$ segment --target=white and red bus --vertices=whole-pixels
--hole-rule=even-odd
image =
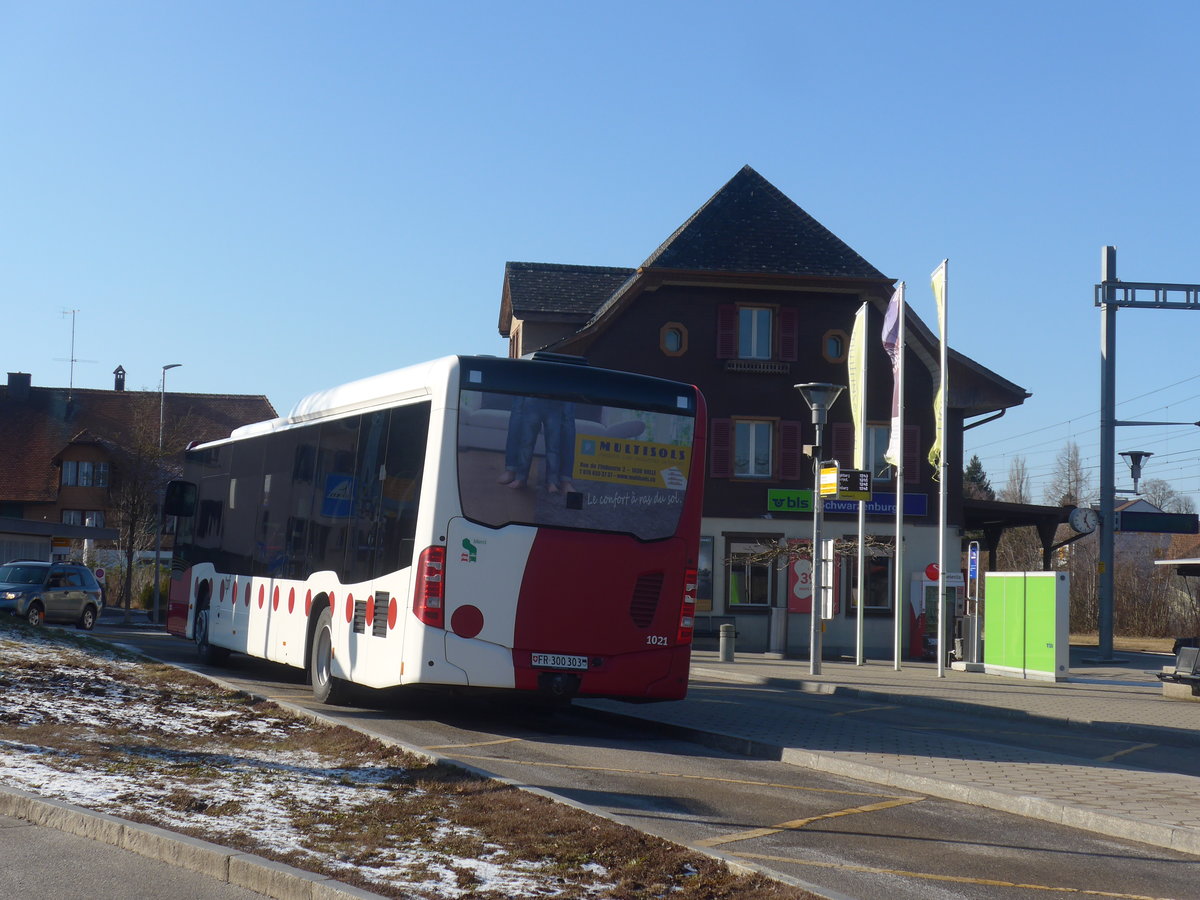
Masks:
[[[591,367],[578,358],[536,354],[526,359],[456,356],[379,375],[309,396],[285,418],[239,427],[230,437],[189,449],[183,481],[172,483],[166,510],[179,516],[168,615],[168,631],[196,642],[202,659],[217,661],[233,651],[308,669],[316,698],[337,702],[349,682],[377,688],[415,683],[653,700],[682,698],[686,693],[695,599],[705,428],[704,398],[692,385]]]

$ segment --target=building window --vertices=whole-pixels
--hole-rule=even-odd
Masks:
[[[799,314],[795,308],[728,304],[717,308],[716,356],[720,359],[733,360],[791,362],[798,360],[798,336]]]
[[[711,612],[713,607],[713,579],[714,537],[701,535],[699,545],[699,557],[697,567],[696,612]]]
[[[865,460],[867,468],[872,474],[874,481],[888,483],[895,481],[895,469],[884,458],[890,439],[891,429],[889,425],[873,424],[867,424],[865,428],[866,446]]]
[[[733,473],[735,477],[762,478],[770,478],[773,473],[773,423],[769,421],[740,420],[734,422],[734,468]]]
[[[867,545],[866,550],[867,557],[864,568],[863,610],[865,615],[887,613],[891,611],[894,594],[892,550],[888,547]],[[856,616],[860,593],[858,583],[858,557],[848,554],[840,557],[841,573],[841,584],[845,586],[845,601],[843,606],[848,616]],[[846,536],[847,541],[857,541],[857,535]]]
[[[753,307],[741,307],[738,312],[738,359],[772,359],[772,312],[769,308]]]
[[[865,429],[866,446],[865,461],[877,485],[893,485],[895,480],[895,469],[883,459],[890,442],[891,425],[868,423]],[[904,475],[906,484],[920,483],[923,462],[921,449],[920,430],[919,426],[906,426],[904,430]],[[837,459],[843,468],[854,468],[855,452],[855,438],[853,424],[844,422],[832,424],[830,442],[833,457]]]
[[[105,462],[77,461],[64,461],[62,465],[61,482],[62,486],[101,487],[107,487],[109,479],[109,464]]]
[[[83,525],[83,510],[65,509],[61,511],[61,520],[64,525]]]
[[[845,362],[848,354],[850,338],[845,331],[835,329],[826,332],[822,340],[822,350],[825,360],[831,363],[841,363]]]
[[[713,418],[711,425],[709,452],[709,472],[711,477],[718,478],[776,479],[783,481],[800,481],[803,468],[802,424],[798,421],[746,418]]]
[[[90,527],[94,527],[101,528],[105,527],[105,514],[103,510],[87,510],[84,516],[84,524]]]
[[[688,334],[685,326],[677,322],[667,322],[660,330],[660,348],[665,355],[672,356],[683,356],[688,350]]]
[[[756,560],[755,556],[762,550],[756,542],[731,540],[727,545],[728,549],[726,609],[731,612],[748,608],[766,608],[772,605],[775,589],[776,567],[768,560]]]

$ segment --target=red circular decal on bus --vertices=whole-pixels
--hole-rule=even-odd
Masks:
[[[348,623],[353,621],[354,615],[354,598],[352,593],[347,595],[346,602],[346,619]]]
[[[396,625],[398,614],[398,606],[396,598],[392,597],[389,603],[388,614],[388,626],[390,629],[394,629]]]
[[[250,581],[248,580],[245,585],[244,596],[244,601],[246,606],[249,606],[251,601],[251,593],[252,585]]]
[[[451,628],[454,633],[464,638],[474,638],[481,632],[484,622],[483,614],[478,607],[471,605],[463,605],[456,609],[451,618]]]
[[[258,596],[258,607],[263,608],[265,600],[265,585],[260,585]]]
[[[366,603],[365,618],[366,624],[369,628],[373,625],[374,613],[374,603]]]
[[[223,603],[226,592],[228,586],[228,582],[222,578],[220,585],[219,599],[219,603]]]
[[[294,611],[295,603],[296,592],[294,587],[289,589],[288,604],[288,611],[290,615]]]
[[[312,592],[311,589],[306,592],[304,613],[306,617],[310,616],[312,605]]]
[[[272,603],[272,608],[277,611],[279,607],[280,593],[280,589],[278,585],[276,585],[273,590]]]
[[[334,615],[336,607],[335,596],[333,592],[328,593],[329,607],[331,617]]]

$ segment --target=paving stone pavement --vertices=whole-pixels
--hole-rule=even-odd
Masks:
[[[845,694],[903,707],[957,709],[1025,722],[1033,732],[1040,723],[1069,723],[1082,734],[1115,736],[1149,743],[1178,745],[1183,754],[1200,749],[1200,702],[1165,699],[1156,674],[1174,658],[1164,654],[1120,653],[1121,661],[1094,662],[1095,648],[1073,647],[1069,678],[1054,682],[947,669],[939,679],[935,664],[904,662],[898,672],[889,659],[858,666],[851,661],[823,661],[821,675],[809,675],[807,661],[739,653],[733,662],[720,662],[715,651],[693,651],[691,694],[683,702],[637,705],[606,701],[576,701],[605,712],[656,722],[675,731],[728,749],[776,753],[784,762],[906,790],[964,802],[1200,855],[1199,777],[957,736],[891,727],[781,702],[790,692]]]

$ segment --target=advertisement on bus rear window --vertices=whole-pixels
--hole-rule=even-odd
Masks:
[[[669,536],[676,530],[690,473],[695,421],[691,416],[465,389],[460,396],[458,448],[460,495],[465,516],[492,526],[520,523],[627,532],[647,540]]]

